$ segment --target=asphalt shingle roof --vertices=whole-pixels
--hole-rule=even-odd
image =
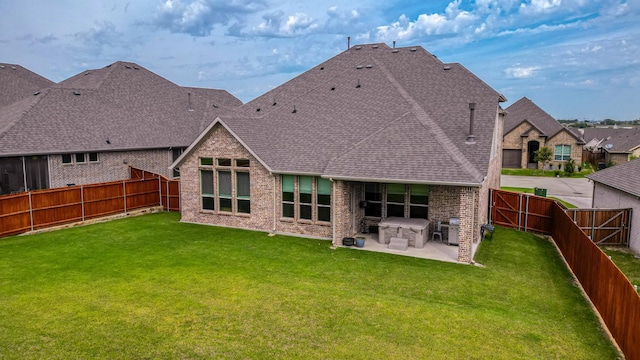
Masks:
[[[232,117],[223,115],[220,120],[272,171],[278,173],[312,173],[338,178],[390,180],[441,183],[480,184],[487,174],[490,159],[499,104],[503,97],[459,64],[444,64],[421,47],[391,49],[384,44],[356,45],[235,110]],[[469,103],[476,103],[474,129],[476,144],[466,145],[470,116]]]
[[[30,96],[35,92],[54,84],[55,83],[19,65],[0,63],[0,108]]]
[[[586,176],[593,181],[599,183],[612,187],[636,196],[640,197],[640,159],[637,159],[610,167]]]
[[[85,71],[6,107],[0,108],[0,156],[139,149],[174,147],[187,147],[218,115],[228,112],[241,103],[226,92],[203,91],[181,87],[133,63],[117,62],[103,68]]]
[[[619,133],[612,137],[612,138],[605,141],[602,144],[608,152],[621,152],[623,153],[632,151],[640,146],[640,127],[636,127]]]

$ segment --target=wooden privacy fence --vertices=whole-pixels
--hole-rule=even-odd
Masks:
[[[112,182],[33,191],[3,196],[0,196],[0,236],[6,236],[68,223],[77,222],[122,213],[126,213],[132,210],[148,207],[162,205],[166,210],[179,211],[178,181],[170,180],[144,171],[140,176],[130,180]],[[132,169],[132,173],[140,170]]]
[[[628,360],[640,359],[640,297],[627,278],[617,267],[580,228],[566,212],[561,207],[556,205],[552,211],[553,223],[551,235],[565,259],[599,313],[614,338],[622,350]]]
[[[528,194],[523,194],[491,189],[490,220],[493,224],[550,235],[560,250],[564,258],[601,316],[604,322],[627,359],[640,359],[640,297],[629,280],[595,243],[605,243],[628,244],[629,233],[630,209],[607,210],[597,209],[566,209],[557,202],[553,200]],[[625,243],[620,243],[621,239],[625,239]]]
[[[596,244],[605,245],[619,245],[628,246],[630,237],[630,231],[631,209],[566,209],[554,200],[529,194],[492,189],[490,207],[490,223],[525,231],[530,231],[543,234],[550,235],[554,224],[552,213],[552,208],[557,205],[564,209],[572,219]]]

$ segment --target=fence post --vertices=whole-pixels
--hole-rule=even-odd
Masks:
[[[522,194],[519,194],[518,214],[518,229],[520,232],[521,228],[522,210]]]
[[[170,206],[170,182],[168,179],[166,183],[167,199],[167,210],[168,212],[171,211]]]
[[[122,185],[123,183],[123,188],[124,206],[124,213],[126,216],[127,212],[127,203],[126,184],[124,180],[123,179]]]
[[[530,196],[525,196],[526,200],[525,209],[525,218],[524,231],[527,232],[528,228],[528,212]]]
[[[158,188],[159,196],[160,206],[163,206],[162,189],[162,182],[160,177],[158,177]]]
[[[34,229],[34,224],[33,213],[32,196],[31,191],[28,192],[29,206],[30,222],[30,226],[32,232]]]
[[[491,187],[489,190],[489,211],[488,220],[488,224],[492,224],[492,218],[493,200],[493,190]]]
[[[83,185],[80,185],[81,196],[81,200],[82,218],[83,223],[85,220],[85,211],[84,194]]]

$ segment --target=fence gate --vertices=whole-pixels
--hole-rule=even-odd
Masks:
[[[632,209],[567,209],[566,212],[587,236],[598,245],[607,245],[628,246],[630,237],[630,222]]]

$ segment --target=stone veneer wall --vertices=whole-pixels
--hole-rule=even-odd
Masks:
[[[49,165],[50,188],[63,187],[72,184],[80,185],[129,179],[129,166],[131,166],[165,176],[171,178],[173,174],[168,168],[172,161],[170,149],[156,149],[154,150],[145,150],[114,152],[102,152],[98,153],[98,162],[89,162],[88,156],[85,152],[85,163],[75,163],[75,155],[72,154],[73,163],[69,164],[62,164],[62,155],[49,155],[48,159]]]
[[[528,145],[529,141],[538,141],[541,147],[549,147],[553,153],[555,149],[555,145],[560,145],[562,144],[571,145],[571,158],[579,165],[582,161],[582,145],[578,144],[576,139],[564,130],[555,135],[551,138],[540,137],[540,133],[528,123],[523,122],[504,136],[502,145],[503,149],[517,149],[522,150],[521,164],[521,168],[526,168],[528,160]],[[564,161],[554,161],[552,156],[550,163],[556,165],[560,163],[564,163]],[[524,137],[520,135],[528,131],[528,136]],[[540,168],[542,163],[539,163]]]

